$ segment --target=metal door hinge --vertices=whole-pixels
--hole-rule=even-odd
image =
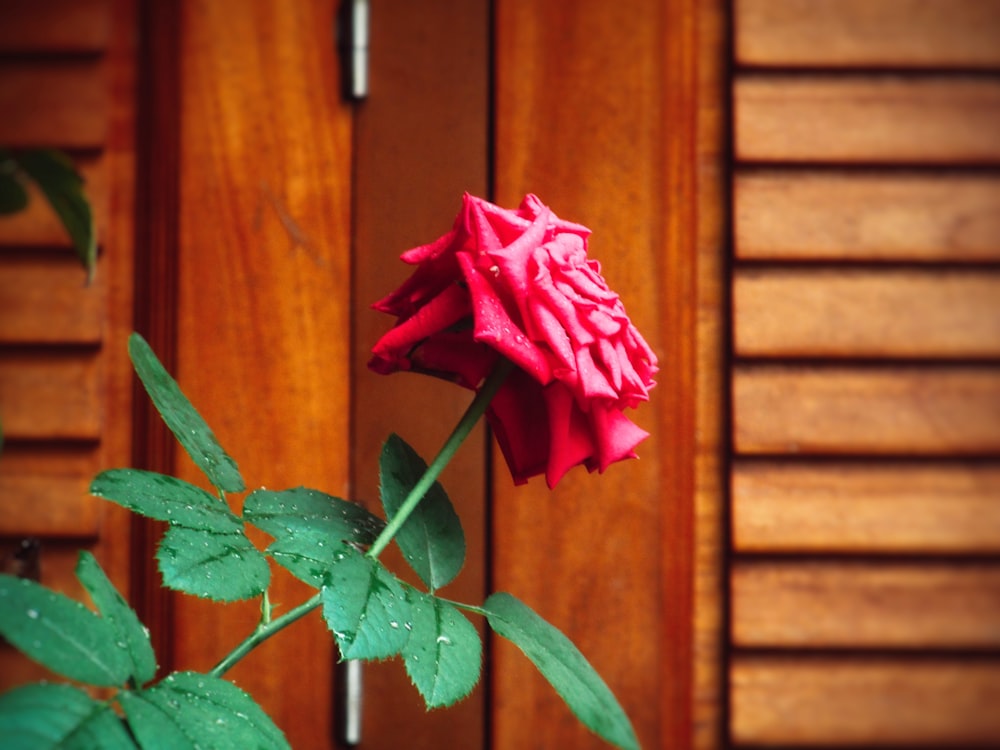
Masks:
[[[369,0],[342,0],[339,12],[337,33],[341,57],[343,95],[348,99],[360,101],[367,97],[369,88],[369,55],[370,11]]]

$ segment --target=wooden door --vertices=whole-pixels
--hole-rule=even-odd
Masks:
[[[33,4],[0,1],[0,146],[11,149],[52,148],[66,152],[82,174],[95,219],[99,253],[93,284],[74,255],[68,235],[38,191],[33,191],[26,211],[0,218],[0,404],[4,441],[0,457],[0,560],[4,569],[36,577],[49,587],[81,598],[83,590],[73,575],[79,548],[90,549],[124,592],[135,582],[130,573],[130,521],[128,515],[87,495],[90,479],[99,470],[131,463],[131,382],[125,340],[132,327],[132,242],[134,195],[133,158],[135,105],[130,91],[135,74],[134,7],[130,0],[90,0],[79,3],[45,0]],[[0,688],[51,676],[4,643],[0,645]],[[39,559],[25,569],[14,557],[22,540],[37,540]]]

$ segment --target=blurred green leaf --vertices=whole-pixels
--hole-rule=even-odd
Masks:
[[[65,684],[33,684],[17,688],[0,697],[0,740],[5,750],[130,750],[136,747],[124,726],[110,705],[93,699],[80,689]]]
[[[226,492],[239,492],[245,490],[245,486],[236,463],[222,448],[214,434],[183,393],[176,382],[163,367],[145,340],[136,332],[129,337],[129,352],[136,372],[166,424],[195,463],[207,476],[212,485]]]
[[[439,483],[435,482],[394,538],[407,561],[432,592],[455,579],[465,562],[466,544],[460,521],[446,493]],[[388,518],[393,517],[410,491],[426,471],[427,465],[414,449],[396,434],[389,436],[383,447],[380,460],[380,481],[382,502]]]
[[[495,632],[514,643],[532,662],[574,713],[589,729],[608,742],[626,750],[639,750],[638,740],[627,716],[610,689],[577,648],[565,635],[512,595],[501,592],[490,596],[483,605],[488,621]]]
[[[17,152],[14,157],[20,169],[36,183],[64,226],[74,246],[77,255],[88,274],[88,280],[92,279],[96,265],[97,253],[96,231],[91,208],[83,189],[84,181],[69,158],[61,152],[44,149]]]
[[[125,644],[125,648],[131,661],[131,673],[137,684],[143,684],[154,677],[157,668],[156,659],[149,637],[149,631],[143,626],[135,612],[114,587],[91,553],[81,550],[76,570],[77,577],[87,591],[104,620],[112,626],[116,635],[116,643]]]
[[[336,554],[321,593],[324,619],[335,637],[343,659],[385,659],[400,653],[409,637],[410,607],[401,584],[382,564],[345,545]]]
[[[21,182],[15,175],[4,171],[0,167],[0,215],[7,215],[17,213],[25,209],[28,204],[28,194]]]
[[[141,748],[148,750],[167,748],[171,750],[193,750],[199,747],[215,750],[291,750],[282,732],[248,694],[226,680],[192,672],[181,672],[170,675],[150,689],[122,692],[120,699],[127,721]]]
[[[98,686],[120,686],[131,676],[132,664],[126,646],[120,641],[113,626],[80,603],[30,580],[0,573],[0,634],[27,656],[57,673],[72,679]]]
[[[407,592],[411,607],[410,637],[402,653],[407,673],[424,699],[428,709],[451,705],[466,697],[479,681],[482,658],[482,644],[478,631],[454,606],[436,597],[409,588]]]

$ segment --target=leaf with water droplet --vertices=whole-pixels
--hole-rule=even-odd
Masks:
[[[105,750],[135,750],[135,745],[122,723],[109,703],[95,700],[78,688],[63,684],[33,684],[20,687],[0,696],[0,736],[5,750],[37,750],[41,748],[58,748],[62,750],[91,750],[96,747]]]
[[[411,633],[398,624],[411,619],[410,606],[401,583],[379,562],[364,555],[351,547],[344,547],[342,556],[335,556],[321,591],[324,619],[336,638],[343,659],[385,659],[400,653]]]
[[[460,521],[443,487],[436,481],[394,538],[407,561],[432,592],[455,579],[465,562],[466,544]],[[380,483],[382,503],[389,518],[394,516],[412,489],[427,470],[427,465],[414,449],[397,435],[391,434],[384,445],[380,459]]]
[[[129,678],[132,672],[132,664],[127,652],[116,645],[119,637],[113,626],[80,603],[30,580],[0,574],[0,595],[4,603],[0,610],[0,634],[30,658],[57,673],[75,680],[99,686],[120,686]]]
[[[165,423],[194,462],[206,475],[213,486],[227,492],[239,492],[246,489],[236,463],[223,449],[212,431],[159,361],[146,341],[136,332],[129,337],[129,353],[136,372]]]
[[[248,694],[230,682],[208,675],[189,672],[174,673],[156,685],[144,690],[123,692],[119,698],[130,728],[142,748],[164,748],[192,750],[199,745],[217,750],[243,750],[248,747],[263,750],[289,750],[289,746],[281,731]]]
[[[638,750],[639,744],[629,719],[608,686],[579,650],[565,635],[512,595],[501,592],[490,596],[483,605],[490,626],[498,634],[514,643],[533,663],[574,713],[590,730],[610,743],[626,750]]]
[[[412,618],[410,622],[412,632],[402,654],[408,675],[424,699],[427,709],[452,705],[468,695],[479,680],[482,657],[482,644],[478,631],[455,607],[439,598],[409,588],[407,595],[411,603]]]
[[[243,522],[219,499],[199,487],[171,476],[137,469],[113,469],[98,474],[91,483],[90,492],[94,495],[114,502],[132,511],[148,517],[186,527],[223,533],[242,532]]]
[[[261,595],[266,589],[270,580],[270,569],[266,558],[253,545],[242,530],[231,533],[218,533],[206,530],[172,526],[165,533],[157,553],[157,559],[164,583],[168,587],[201,597],[221,601],[234,601]]]
[[[139,685],[152,679],[156,671],[156,659],[150,640],[148,630],[143,626],[134,610],[130,607],[108,578],[91,553],[81,550],[76,570],[77,578],[88,592],[101,615],[113,628],[117,636],[116,645],[126,650],[131,662],[131,675]]]

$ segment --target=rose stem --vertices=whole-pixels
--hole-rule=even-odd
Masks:
[[[411,514],[465,439],[485,412],[490,402],[513,367],[509,360],[502,359],[484,382],[475,397],[427,470],[410,491],[397,512],[383,530],[366,554],[374,559],[384,550]],[[322,594],[318,594],[279,617],[270,620],[265,616],[254,631],[217,664],[208,674],[215,677],[220,677],[257,646],[278,632],[320,606]]]
[[[449,437],[427,469],[410,491],[396,513],[390,520],[368,550],[367,555],[374,559],[378,557],[409,517],[455,454],[457,450],[483,415],[492,399],[513,367],[513,363],[501,357],[497,365],[487,378]]]

